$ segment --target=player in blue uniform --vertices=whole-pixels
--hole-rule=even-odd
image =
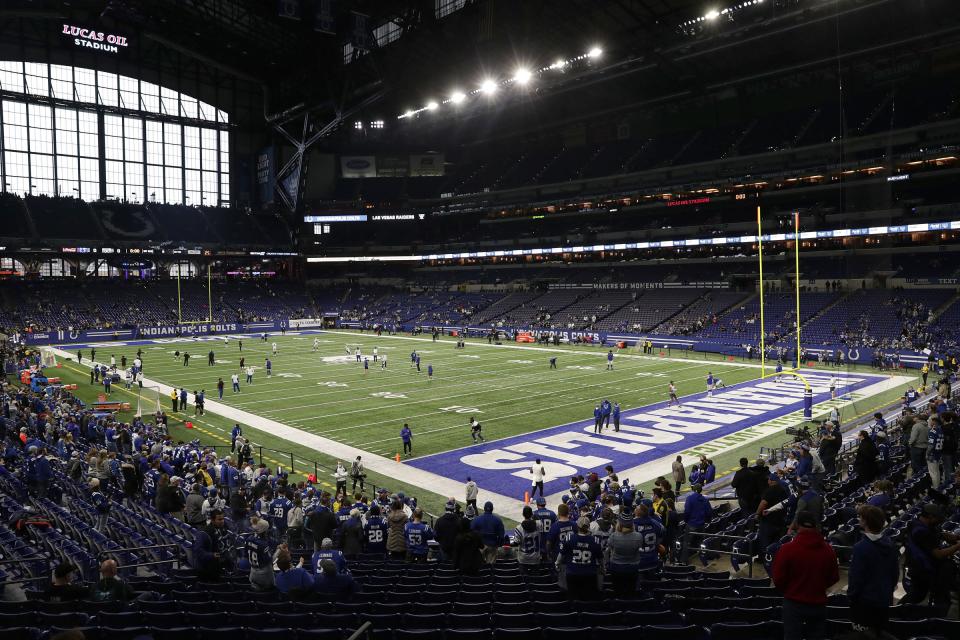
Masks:
[[[715,379],[712,372],[708,372],[707,376],[706,381],[708,396],[712,396],[715,388]]]
[[[606,370],[613,370],[614,366],[613,363],[614,359],[614,355],[612,349],[608,351],[607,357],[607,361]]]
[[[778,361],[775,371],[776,375],[776,382],[778,383],[782,381],[782,376],[783,368],[782,363]]]
[[[432,379],[433,375],[433,369],[432,364],[428,364],[428,370],[427,368],[428,374],[428,378],[431,379]]]
[[[613,406],[612,412],[614,427],[615,432],[619,432],[620,422],[621,408],[618,401]]]
[[[270,359],[266,357],[265,362],[265,368],[267,373],[267,377],[271,377],[272,375],[272,363]]]

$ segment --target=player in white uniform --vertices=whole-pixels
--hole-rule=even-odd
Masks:
[[[319,347],[319,340],[318,338],[314,338],[312,350],[315,352],[318,351]]]
[[[378,347],[374,347],[372,353],[373,357],[373,361],[376,362],[378,361]]]
[[[387,355],[386,353],[382,356],[381,361],[381,369],[384,370],[387,368]]]
[[[272,353],[273,355],[277,355],[278,353],[278,346],[276,342],[273,342],[272,345]]]
[[[358,346],[355,350],[354,354],[356,358],[356,362],[359,363],[362,361],[361,354],[361,350]]]
[[[680,402],[677,395],[677,390],[675,384],[671,380],[668,386],[669,399],[668,406],[675,404],[678,406],[682,406]]]

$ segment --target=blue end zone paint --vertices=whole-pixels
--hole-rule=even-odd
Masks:
[[[711,397],[705,392],[682,398],[682,408],[663,402],[625,411],[621,415],[620,433],[614,433],[612,424],[599,435],[593,435],[594,419],[589,419],[509,438],[409,460],[406,464],[459,481],[471,477],[483,488],[505,495],[520,497],[531,487],[529,468],[539,456],[549,475],[544,487],[547,495],[567,489],[571,474],[592,470],[602,473],[604,465],[611,464],[617,472],[639,466],[802,409],[804,384],[786,376],[780,384],[771,378],[746,382],[719,390]],[[814,404],[829,400],[832,374],[825,372],[803,372],[812,387]],[[859,374],[837,379],[838,397],[884,380],[884,376]],[[469,438],[469,426],[465,424],[462,434],[465,440]],[[585,405],[584,411],[591,414],[592,408]]]

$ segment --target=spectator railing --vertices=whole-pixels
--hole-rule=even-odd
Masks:
[[[130,552],[133,553],[159,549],[173,549],[175,557],[169,559],[156,561],[142,562],[131,564],[118,565],[117,570],[151,566],[174,563],[181,567],[186,562],[181,547],[177,544],[158,544],[146,546],[121,548],[113,549],[99,553],[97,557],[100,562],[110,559],[118,560],[119,554]]]

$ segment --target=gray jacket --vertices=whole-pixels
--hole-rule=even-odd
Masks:
[[[928,445],[928,439],[929,427],[927,422],[923,420],[915,420],[910,434],[909,445],[911,448],[926,449]]]
[[[205,519],[202,513],[202,508],[204,501],[204,497],[197,492],[192,492],[186,497],[184,510],[186,522],[194,526],[201,526],[205,523]]]

